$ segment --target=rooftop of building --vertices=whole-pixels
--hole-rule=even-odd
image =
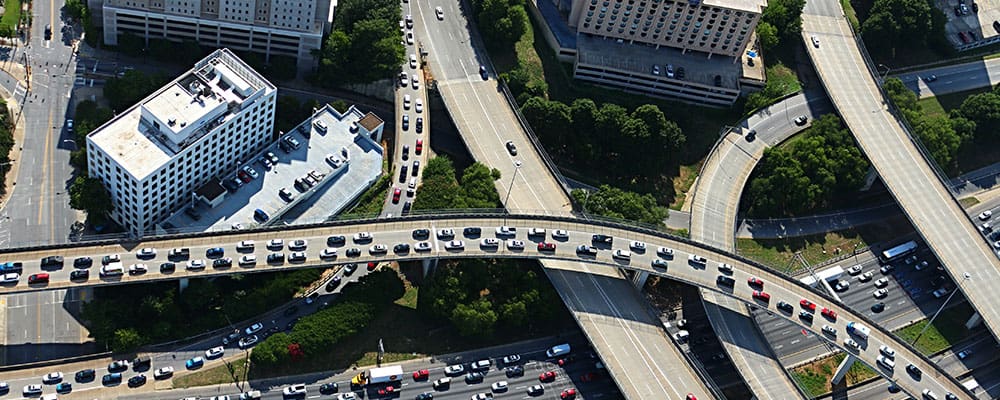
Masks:
[[[299,147],[286,152],[280,145],[282,139],[250,158],[249,166],[257,172],[259,177],[251,180],[235,190],[229,190],[226,199],[214,208],[200,205],[194,208],[199,217],[197,221],[182,210],[167,218],[160,226],[165,230],[192,231],[228,230],[237,225],[247,228],[261,224],[254,217],[255,210],[260,209],[270,217],[268,224],[287,222],[319,222],[347,207],[381,175],[384,152],[381,146],[366,136],[351,131],[351,126],[370,116],[382,121],[372,113],[364,114],[353,106],[342,114],[327,105],[286,135],[300,142]],[[296,185],[296,181],[314,171],[323,178],[311,190]],[[279,161],[269,169],[261,159],[269,152],[277,156]],[[238,179],[236,169],[221,177],[224,183]],[[278,193],[283,188],[294,195],[292,201]],[[322,121],[327,127],[325,132],[317,128],[313,121]],[[328,159],[332,156],[337,162],[337,167]]]
[[[758,14],[762,13],[762,10],[767,4],[766,0],[701,0],[704,5],[726,8]]]
[[[277,90],[273,85],[227,49],[220,49],[198,62],[193,68],[92,132],[88,136],[89,143],[102,149],[136,179],[141,180],[168,163],[177,153],[199,140],[220,124],[240,111],[242,103],[258,94]]]

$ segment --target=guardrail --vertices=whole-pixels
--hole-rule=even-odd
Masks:
[[[27,363],[11,365],[6,365],[0,366],[0,372],[6,372],[16,370],[37,368],[71,363],[84,361],[88,361],[111,356],[113,352],[103,352],[101,353],[97,353],[79,356],[71,357]]]

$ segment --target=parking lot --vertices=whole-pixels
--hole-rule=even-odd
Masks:
[[[947,40],[959,49],[992,43],[999,39],[998,34],[1000,30],[1000,21],[995,28],[993,23],[1000,20],[1000,8],[997,4],[978,0],[935,0],[934,4],[943,12],[947,19],[945,30]]]

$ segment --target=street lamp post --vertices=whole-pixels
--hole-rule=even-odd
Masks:
[[[950,301],[952,298],[959,290],[958,290],[962,283],[970,279],[971,275],[966,271],[963,275],[963,279],[958,286],[952,292],[946,299],[939,309],[935,313],[924,327],[912,341],[910,344],[913,345],[932,324],[937,317]]]
[[[511,194],[513,185],[517,175],[519,169],[522,164],[520,160],[516,160],[514,164],[515,166],[515,170],[512,176],[510,184],[505,199],[503,203],[504,207],[504,225],[506,225],[506,219],[509,212],[508,202]]]
[[[891,70],[892,69],[884,64],[880,64],[879,63],[878,68],[879,69],[885,68],[885,72],[880,78],[880,83],[884,84],[884,80],[886,79],[888,74]]]

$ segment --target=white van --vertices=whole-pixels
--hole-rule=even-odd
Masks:
[[[563,355],[570,354],[571,348],[569,344],[559,344],[561,345],[554,346],[548,350],[546,352],[547,357],[558,357]]]
[[[121,263],[112,263],[101,267],[100,272],[100,276],[104,277],[113,276],[120,276],[124,274],[124,268]]]
[[[314,120],[313,124],[317,131],[322,132],[326,132],[328,128],[327,124],[324,121],[316,119],[318,120]]]
[[[679,331],[673,335],[674,339],[679,342],[683,342],[688,339],[690,333],[686,330],[681,330]]]

